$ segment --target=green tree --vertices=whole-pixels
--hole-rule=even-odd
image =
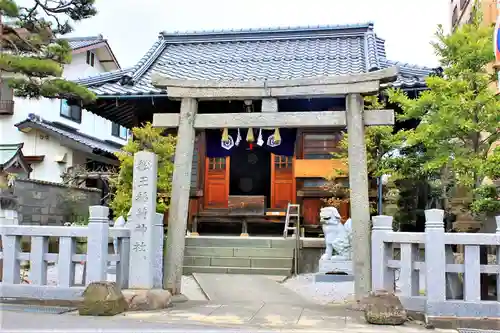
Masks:
[[[474,201],[481,199],[481,187],[486,176],[493,176],[491,170],[497,170],[498,166],[492,165],[493,161],[498,160],[498,150],[492,151],[492,145],[500,138],[498,128],[500,121],[500,103],[492,86],[495,78],[487,68],[494,59],[492,40],[493,28],[481,24],[481,13],[475,10],[472,22],[459,27],[451,34],[445,34],[441,25],[436,33],[437,41],[432,44],[444,70],[443,76],[429,76],[426,81],[429,89],[423,92],[415,99],[410,99],[402,90],[388,89],[389,101],[399,104],[403,112],[399,120],[419,119],[418,127],[400,134],[403,141],[403,147],[420,147],[420,153],[405,165],[401,165],[393,171],[402,178],[410,172],[428,177],[440,187],[445,209],[457,208],[465,212],[486,213],[482,211],[477,211],[478,205],[474,205]],[[452,195],[460,189],[465,189],[471,201],[452,207]]]
[[[116,154],[120,162],[119,171],[110,178],[110,183],[114,194],[110,204],[115,216],[127,216],[132,204],[132,188],[133,174],[134,154],[140,151],[149,151],[155,153],[158,159],[157,198],[157,212],[162,213],[168,208],[171,189],[171,181],[173,170],[173,159],[175,150],[176,138],[170,135],[163,136],[163,130],[158,128],[154,128],[151,123],[147,123],[142,127],[132,128],[133,138],[123,147],[123,151]]]
[[[44,97],[82,100],[86,102],[92,101],[96,98],[93,93],[81,86],[61,78],[63,65],[71,62],[71,49],[67,41],[57,38],[72,31],[72,23],[94,16],[97,12],[94,6],[94,0],[26,0],[22,1],[10,0],[0,0],[0,45],[1,49],[0,64],[1,80],[9,85],[13,89],[16,96],[30,98]]]
[[[393,134],[394,130],[392,126],[371,126],[365,128],[365,142],[367,154],[367,162],[368,176],[371,178],[382,176],[385,171],[385,164],[381,162],[399,145],[399,137]],[[346,196],[348,190],[343,188],[338,181],[338,177],[345,177],[344,169],[334,169],[327,185],[328,190],[333,194],[332,198],[328,199],[329,204],[336,206],[336,202],[347,200],[341,198]],[[332,154],[332,158],[336,160],[341,160],[344,168],[348,168],[348,133],[344,133],[339,145],[339,151]],[[366,110],[377,110],[385,108],[385,104],[379,100],[378,96],[368,96],[364,98]]]

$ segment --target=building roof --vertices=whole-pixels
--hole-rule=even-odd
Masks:
[[[105,40],[102,35],[97,35],[99,36],[76,37],[66,38],[72,50],[75,50],[84,47],[86,47],[101,43],[101,42],[106,41]]]
[[[107,40],[101,34],[96,36],[76,37],[64,38],[69,44],[74,54],[88,51],[93,50],[96,52],[99,59],[103,65],[107,70],[116,70],[121,68]]]
[[[31,167],[29,165],[25,159],[23,153],[22,154],[23,143],[18,144],[4,144],[0,145],[0,171],[7,170],[7,173],[11,169],[22,169],[28,173],[32,171]]]
[[[111,154],[121,151],[121,145],[113,142],[101,140],[84,134],[69,128],[64,128],[59,124],[42,119],[34,114],[30,114],[28,118],[14,125],[21,131],[28,131],[31,129],[36,129],[52,136],[59,137],[62,141],[66,141],[68,146],[77,149],[93,153],[103,152]]]
[[[251,80],[284,79],[357,74],[398,65],[400,70],[399,79],[392,86],[406,88],[425,88],[425,77],[431,73],[434,69],[387,60],[385,49],[385,41],[376,35],[372,23],[329,26],[216,31],[160,33],[158,40],[133,68],[111,72],[79,80],[79,83],[87,86],[99,96],[142,95],[153,95],[166,94],[166,92],[151,85],[151,74],[155,72],[173,79]]]

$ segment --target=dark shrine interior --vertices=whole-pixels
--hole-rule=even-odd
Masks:
[[[230,163],[230,183],[229,195],[245,196],[250,195],[254,195],[270,197],[271,183],[271,153],[262,148],[254,144],[252,148],[242,146],[235,148],[231,156]]]

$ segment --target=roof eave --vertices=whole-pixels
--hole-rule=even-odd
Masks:
[[[38,123],[28,119],[18,123],[14,125],[20,130],[27,128],[34,128],[53,136],[59,138],[62,142],[66,142],[65,146],[84,152],[94,154],[94,151],[101,151],[112,155],[115,153],[111,151],[107,151],[87,145],[61,133],[57,132]],[[118,147],[114,149],[119,149]]]

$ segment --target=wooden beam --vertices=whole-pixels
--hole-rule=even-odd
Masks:
[[[378,93],[381,84],[397,80],[398,67],[392,67],[381,70],[367,73],[348,75],[282,80],[236,81],[198,80],[172,79],[156,73],[152,74],[151,82],[156,87],[166,89],[169,97],[174,98],[180,98],[187,97],[201,99],[230,99],[263,98],[267,97],[328,96],[343,95],[355,93],[364,94]]]
[[[217,114],[200,114],[196,115],[194,123],[195,129],[239,128],[258,127],[302,128],[331,127],[336,127],[345,128],[347,125],[345,111],[307,111],[303,112],[293,112],[239,113]],[[371,110],[365,112],[365,126],[384,125],[394,125],[394,110]],[[153,114],[153,127],[174,128],[179,125],[179,114],[162,114]]]

